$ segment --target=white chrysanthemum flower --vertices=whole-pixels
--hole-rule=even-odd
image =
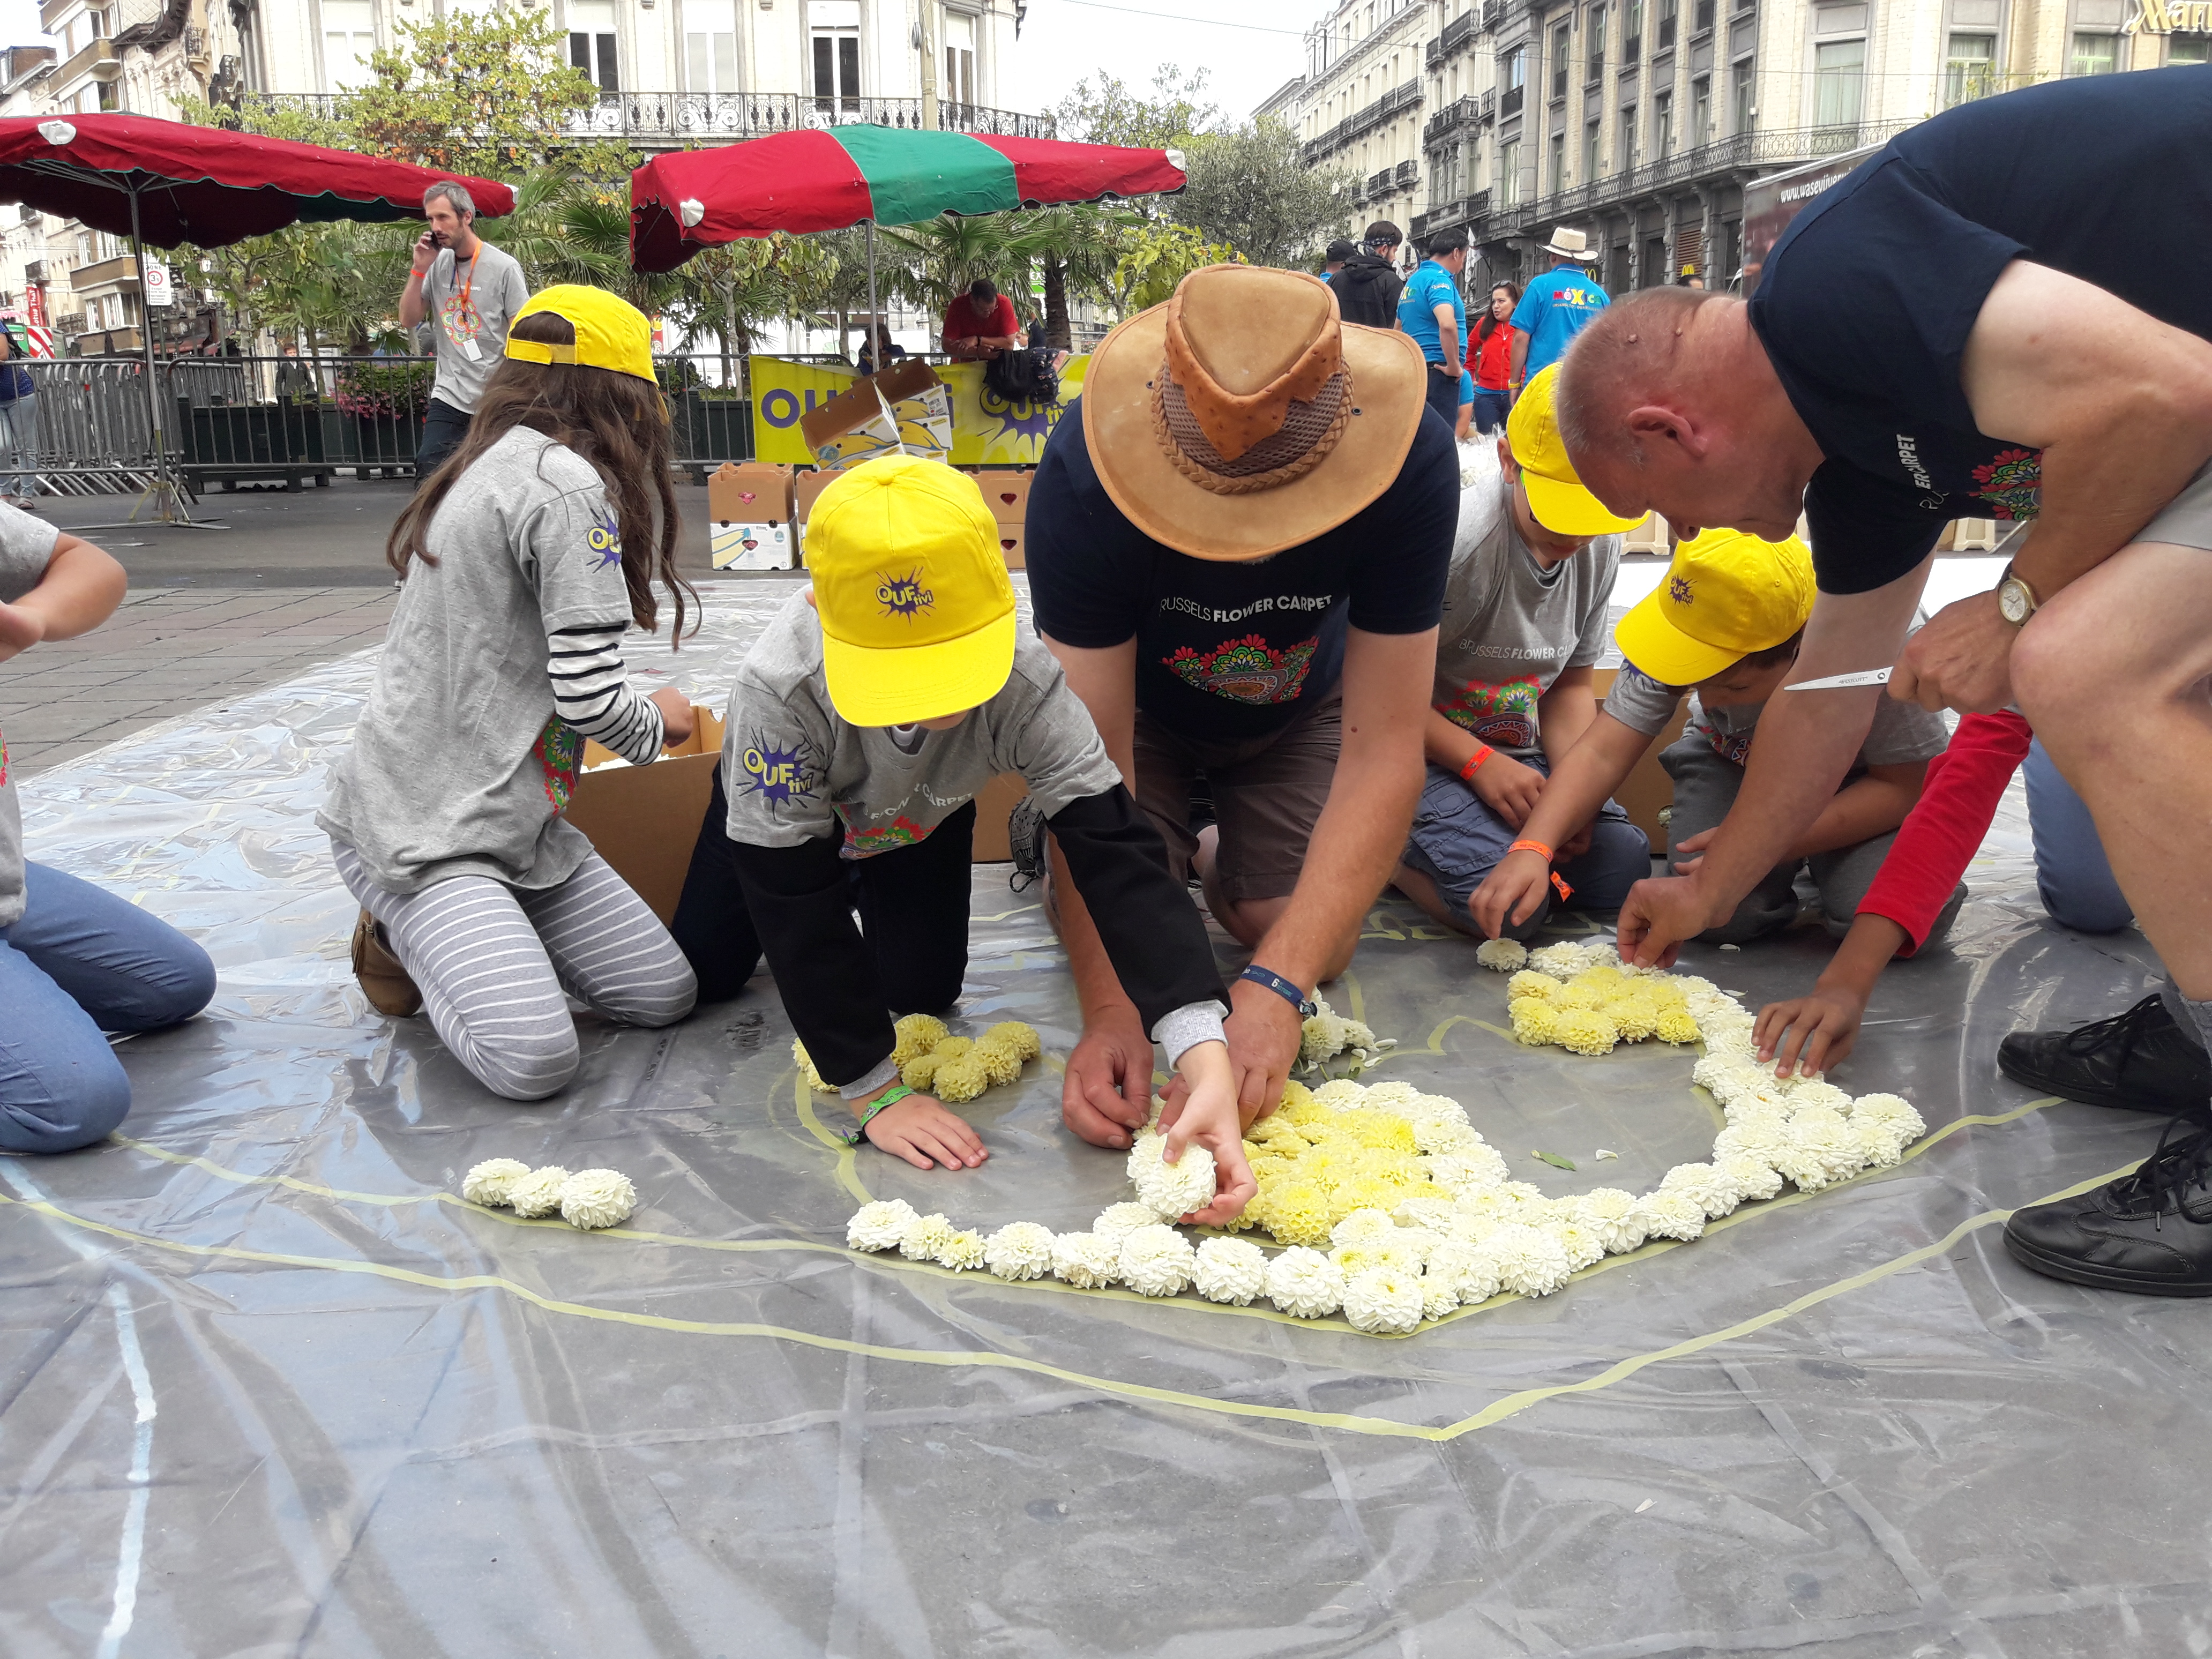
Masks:
[[[1538,1227],[1515,1223],[1501,1225],[1476,1248],[1496,1264],[1500,1289],[1524,1297],[1539,1297],[1553,1293],[1565,1284],[1571,1273],[1565,1247],[1548,1232]]]
[[[1460,1306],[1460,1298],[1455,1285],[1449,1281],[1425,1274],[1416,1281],[1422,1292],[1422,1316],[1430,1321],[1440,1320]]]
[[[1562,941],[1538,949],[1528,955],[1527,965],[1530,970],[1540,972],[1563,982],[1582,970],[1585,965],[1580,948],[1569,942]]]
[[[1445,1232],[1455,1211],[1455,1205],[1450,1199],[1433,1196],[1416,1196],[1401,1200],[1391,1212],[1391,1218],[1400,1228],[1408,1230],[1426,1230],[1439,1236]]]
[[[1415,1096],[1403,1113],[1418,1124],[1424,1121],[1450,1122],[1463,1125],[1469,1124],[1468,1114],[1459,1103],[1447,1097],[1432,1093],[1421,1093]]]
[[[505,1206],[510,1200],[510,1190],[514,1182],[530,1174],[530,1166],[517,1159],[501,1158],[482,1161],[469,1169],[461,1183],[460,1192],[465,1201],[489,1207]]]
[[[1684,1193],[1661,1189],[1644,1195],[1638,1201],[1634,1213],[1644,1226],[1648,1237],[1668,1237],[1687,1242],[1693,1241],[1703,1233],[1707,1218],[1702,1205]]]
[[[1190,1281],[1195,1256],[1190,1241],[1171,1226],[1157,1223],[1133,1230],[1122,1239],[1118,1265],[1120,1278],[1131,1288],[1150,1297],[1177,1295]]]
[[[1125,1201],[1110,1206],[1094,1220],[1091,1230],[1097,1235],[1114,1241],[1117,1248],[1121,1239],[1138,1228],[1158,1224],[1159,1216],[1143,1203]]]
[[[1448,1242],[1466,1243],[1471,1246],[1479,1245],[1501,1225],[1505,1224],[1505,1217],[1499,1212],[1489,1211],[1456,1211],[1445,1230]]]
[[[1356,1273],[1377,1268],[1408,1274],[1418,1274],[1421,1272],[1425,1253],[1396,1243],[1404,1230],[1393,1230],[1392,1236],[1370,1239],[1332,1249],[1328,1257],[1349,1279]]]
[[[562,1189],[570,1173],[562,1166],[543,1166],[509,1182],[507,1200],[518,1216],[531,1218],[548,1216],[559,1208]]]
[[[1486,940],[1476,948],[1476,961],[1480,966],[1493,971],[1510,973],[1522,969],[1528,961],[1528,953],[1522,943],[1506,938],[1498,938]]]
[[[920,1218],[910,1204],[901,1199],[872,1201],[862,1206],[848,1222],[848,1243],[853,1249],[878,1252],[898,1247],[908,1228]]]
[[[1344,1285],[1341,1305],[1347,1322],[1363,1333],[1404,1334],[1417,1328],[1423,1316],[1425,1297],[1419,1275],[1374,1267],[1353,1274]]]
[[[614,1227],[629,1219],[636,1208],[636,1190],[629,1176],[611,1169],[595,1168],[574,1172],[562,1182],[558,1204],[563,1218],[580,1229],[596,1230]]]
[[[1054,1237],[1050,1229],[1032,1222],[1015,1222],[1000,1228],[987,1239],[983,1261],[992,1273],[1003,1279],[1019,1282],[1042,1279],[1052,1272]]]
[[[1340,1271],[1321,1251],[1294,1246],[1278,1254],[1267,1266],[1266,1295],[1280,1311],[1298,1318],[1317,1318],[1335,1311],[1340,1306],[1345,1286]]]
[[[1423,1096],[1414,1085],[1403,1080],[1391,1080],[1364,1086],[1362,1097],[1363,1103],[1368,1109],[1387,1110],[1413,1121],[1418,1121],[1419,1114],[1413,1109],[1414,1102],[1432,1097]]]
[[[1794,1114],[1790,1127],[1793,1164],[1776,1165],[1803,1190],[1817,1190],[1819,1187],[1848,1178],[1863,1166],[1849,1120],[1825,1107],[1810,1107]],[[1799,1176],[1802,1171],[1816,1175],[1812,1185]],[[1817,1173],[1808,1165],[1807,1159],[1817,1162]]]
[[[1162,1155],[1140,1166],[1135,1178],[1138,1201],[1148,1206],[1158,1218],[1171,1221],[1211,1205],[1217,1194],[1216,1163],[1212,1152],[1204,1146],[1188,1143],[1177,1163],[1170,1164]]]
[[[900,1254],[907,1260],[917,1261],[933,1261],[939,1248],[957,1231],[941,1212],[918,1217],[908,1224],[899,1241]]]
[[[1794,1111],[1818,1105],[1848,1115],[1851,1109],[1851,1097],[1840,1088],[1822,1079],[1798,1078],[1787,1081],[1784,1097]]]
[[[1504,1182],[1510,1171],[1504,1156],[1489,1145],[1468,1145],[1430,1158],[1430,1177],[1434,1183],[1458,1196]]]
[[[1568,1215],[1555,1214],[1541,1224],[1541,1230],[1559,1242],[1565,1254],[1570,1272],[1578,1272],[1596,1263],[1607,1253],[1599,1234]]]
[[[1741,1186],[1715,1163],[1691,1163],[1675,1166],[1662,1179],[1660,1190],[1679,1193],[1698,1203],[1710,1220],[1732,1213],[1743,1199]]]
[[[1301,1058],[1308,1063],[1320,1063],[1342,1051],[1349,1043],[1348,1023],[1328,1009],[1325,1004],[1319,1004],[1317,1012],[1304,1020],[1302,1030]]]
[[[1198,1244],[1192,1272],[1192,1285],[1200,1297],[1212,1302],[1240,1306],[1249,1305],[1266,1287],[1269,1259],[1259,1247],[1245,1239],[1212,1237]]]
[[[987,1244],[981,1233],[973,1230],[956,1229],[949,1231],[938,1243],[932,1259],[939,1264],[957,1272],[974,1270],[983,1267],[987,1261]]]
[[[1480,1135],[1468,1124],[1448,1119],[1420,1119],[1413,1122],[1415,1146],[1421,1153],[1431,1155],[1453,1152],[1482,1144]]]
[[[1893,1167],[1901,1161],[1905,1144],[1893,1125],[1878,1122],[1860,1122],[1850,1119],[1847,1123],[1847,1131],[1856,1148],[1860,1163],[1863,1167],[1883,1168]]]
[[[1335,1079],[1324,1083],[1322,1087],[1312,1091],[1312,1099],[1316,1103],[1335,1110],[1356,1109],[1364,1107],[1367,1089],[1350,1079]]]
[[[1857,1097],[1852,1104],[1851,1119],[1857,1123],[1879,1123],[1894,1127],[1903,1145],[1909,1146],[1927,1133],[1927,1126],[1918,1111],[1905,1099],[1893,1093],[1878,1092]]]
[[[1590,1231],[1607,1254],[1626,1254],[1640,1247],[1646,1237],[1646,1228],[1637,1209],[1637,1196],[1620,1188],[1597,1188],[1574,1200],[1576,1224]]]
[[[1783,1178],[1764,1158],[1745,1155],[1721,1156],[1717,1152],[1714,1162],[1737,1186],[1744,1201],[1765,1201],[1777,1196],[1783,1184]]]
[[[1330,1229],[1331,1243],[1338,1247],[1364,1243],[1392,1236],[1398,1230],[1391,1214],[1379,1208],[1368,1207],[1352,1210]]]
[[[1480,1250],[1474,1243],[1450,1237],[1431,1249],[1424,1277],[1435,1284],[1448,1286],[1460,1304],[1473,1304],[1485,1301],[1498,1292],[1498,1271],[1495,1261]]]
[[[1715,1139],[1713,1154],[1716,1163],[1739,1158],[1747,1158],[1765,1164],[1771,1168],[1780,1169],[1791,1152],[1792,1142],[1788,1124],[1767,1118],[1732,1125],[1721,1132]]]
[[[1056,1277],[1078,1288],[1101,1288],[1112,1285],[1118,1275],[1121,1242],[1118,1237],[1108,1237],[1094,1232],[1071,1232],[1056,1235],[1053,1244],[1053,1271]]]
[[[1158,1162],[1164,1146],[1164,1136],[1149,1126],[1136,1133],[1125,1159],[1125,1176],[1133,1182],[1146,1164]]]

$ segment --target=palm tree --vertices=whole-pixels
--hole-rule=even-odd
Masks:
[[[1023,212],[1017,243],[1036,262],[1042,278],[1047,344],[1060,349],[1073,349],[1068,307],[1071,298],[1104,301],[1111,295],[1114,274],[1133,234],[1144,222],[1140,215],[1127,208],[1071,204]]]

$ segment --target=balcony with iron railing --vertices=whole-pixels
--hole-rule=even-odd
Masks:
[[[1409,234],[1417,246],[1435,230],[1468,226],[1472,235],[1490,212],[1491,192],[1486,188],[1439,203],[1432,203],[1427,212],[1413,217]]]
[[[1480,118],[1480,99],[1474,94],[1463,96],[1443,106],[1425,122],[1422,135],[1424,145],[1434,143],[1455,131],[1476,125]]]
[[[1498,112],[1501,117],[1509,117],[1519,112],[1522,107],[1525,99],[1526,86],[1515,86],[1504,88],[1498,97]]]
[[[566,118],[566,135],[579,141],[609,139],[649,147],[735,142],[798,128],[822,128],[861,123],[918,131],[922,125],[922,104],[918,98],[820,98],[794,94],[620,91],[600,93],[592,105]],[[941,129],[981,136],[1048,138],[1055,132],[1054,118],[941,100],[938,112]],[[343,118],[350,94],[248,93],[241,95],[240,109],[296,110],[328,118]]]
[[[1419,175],[1419,163],[1411,159],[1399,161],[1392,173],[1393,187],[1400,190],[1409,188],[1417,184]]]
[[[1506,0],[1485,0],[1481,13],[1480,31],[1486,33],[1494,32],[1504,23],[1507,9]]]
[[[1310,166],[1419,103],[1423,88],[1419,80],[1410,80],[1387,92],[1328,131],[1306,142],[1302,149],[1302,159]]]
[[[1385,167],[1367,177],[1364,188],[1364,193],[1369,200],[1378,199],[1390,192],[1393,176],[1391,169]]]

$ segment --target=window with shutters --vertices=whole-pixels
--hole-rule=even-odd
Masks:
[[[1814,125],[1823,127],[1855,125],[1860,121],[1863,106],[1866,42],[1856,40],[1821,42],[1815,46],[1814,85]]]
[[[807,11],[811,58],[811,87],[817,112],[836,118],[854,118],[860,114],[860,0],[808,0]]]
[[[687,90],[694,93],[729,94],[738,91],[735,0],[684,0],[682,7]]]
[[[945,80],[940,96],[962,108],[963,119],[969,118],[964,112],[971,111],[975,102],[975,49],[976,20],[973,15],[948,11],[945,15]]]
[[[570,64],[605,93],[620,89],[614,2],[611,0],[569,0],[566,7]]]

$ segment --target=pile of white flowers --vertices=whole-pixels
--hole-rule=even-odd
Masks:
[[[1364,1022],[1337,1014],[1324,1000],[1315,1000],[1316,1012],[1303,1022],[1301,1051],[1296,1069],[1310,1074],[1323,1067],[1327,1061],[1348,1050],[1353,1055],[1352,1073],[1355,1077],[1385,1051],[1395,1046],[1395,1039],[1380,1039]]]
[[[1509,1176],[1504,1158],[1474,1129],[1458,1103],[1395,1081],[1367,1088],[1342,1079],[1310,1093],[1292,1084],[1282,1110],[1255,1125],[1244,1149],[1261,1177],[1261,1193],[1236,1224],[1264,1228],[1282,1248],[1271,1254],[1249,1238],[1208,1236],[1194,1246],[1176,1224],[1213,1195],[1214,1159],[1195,1145],[1169,1166],[1156,1126],[1139,1135],[1127,1158],[1135,1199],[1110,1206],[1085,1231],[1060,1233],[1023,1221],[984,1236],[895,1199],[864,1205],[848,1224],[850,1246],[1019,1281],[1051,1276],[1083,1289],[1121,1285],[1150,1297],[1193,1291],[1207,1301],[1243,1306],[1261,1298],[1296,1319],[1339,1314],[1360,1332],[1398,1335],[1503,1292],[1532,1297],[1559,1291],[1574,1273],[1657,1238],[1689,1242],[1743,1203],[1774,1199],[1787,1182],[1808,1193],[1897,1161],[1926,1127],[1910,1103],[1893,1093],[1854,1097],[1824,1080],[1778,1078],[1753,1059],[1753,1018],[1735,999],[1705,979],[1636,969],[1603,943],[1546,946],[1544,969],[1565,976],[1602,965],[1626,977],[1665,977],[1697,1022],[1706,1048],[1692,1076],[1722,1104],[1727,1119],[1709,1162],[1678,1165],[1647,1194],[1607,1188],[1556,1200]]]
[[[474,1164],[463,1178],[460,1191],[465,1200],[489,1207],[510,1207],[519,1216],[533,1219],[558,1212],[563,1219],[580,1229],[594,1230],[615,1226],[628,1219],[636,1208],[635,1184],[622,1173],[603,1167],[571,1172],[561,1165],[535,1168],[513,1158],[494,1158]]]

